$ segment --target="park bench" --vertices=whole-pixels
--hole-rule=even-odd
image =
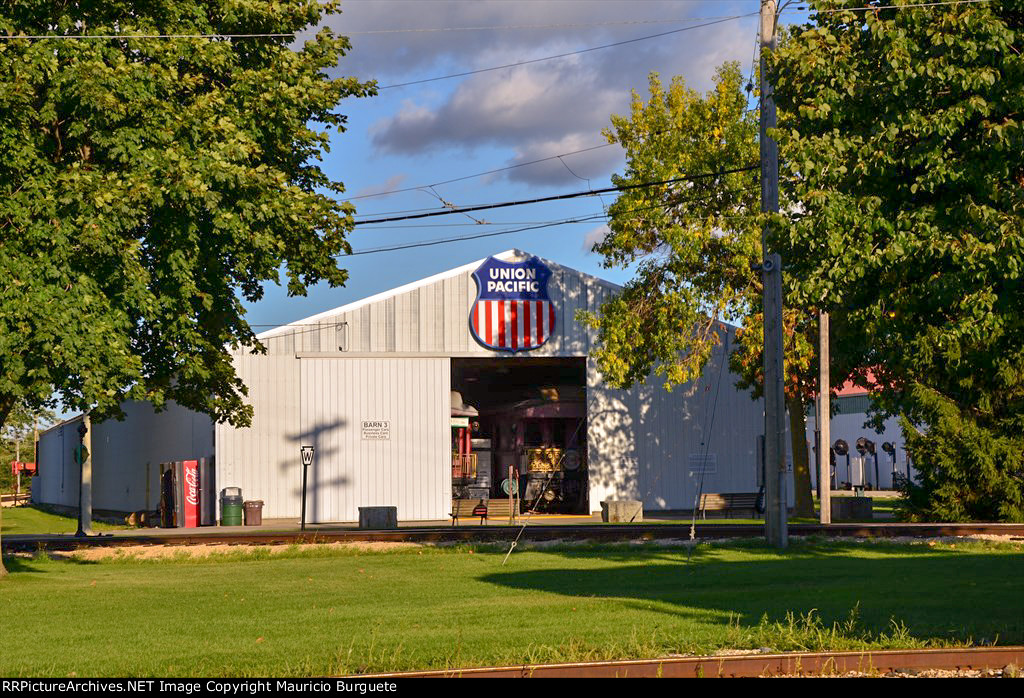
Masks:
[[[457,525],[459,518],[480,518],[482,524],[487,518],[507,521],[509,517],[510,504],[507,498],[502,497],[488,500],[474,498],[462,499],[453,499],[451,511],[452,525]],[[481,516],[479,506],[486,506],[486,514]]]
[[[759,516],[757,509],[758,492],[751,493],[704,493],[700,495],[699,506],[703,519],[707,519],[707,511],[725,511],[727,517],[737,510],[749,512],[752,517]]]

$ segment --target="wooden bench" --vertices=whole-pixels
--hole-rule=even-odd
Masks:
[[[749,511],[753,517],[758,517],[757,506],[758,492],[751,493],[705,493],[700,495],[699,508],[702,514],[702,518],[707,519],[707,511],[725,511],[727,518],[735,510]]]
[[[452,525],[457,525],[459,518],[481,518],[481,525],[487,519],[494,519],[507,521],[509,518],[510,506],[508,498],[503,497],[488,500],[476,499],[453,499],[451,511]],[[480,504],[486,505],[487,511],[486,516],[481,517],[479,513],[473,513]]]

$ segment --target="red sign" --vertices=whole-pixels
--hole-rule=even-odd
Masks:
[[[12,461],[12,475],[16,475],[20,472],[24,472],[33,475],[36,473],[36,464],[33,462],[28,462]]]
[[[198,460],[183,461],[183,468],[184,526],[188,528],[197,527],[199,523],[199,481]]]

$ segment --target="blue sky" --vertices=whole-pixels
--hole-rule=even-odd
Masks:
[[[728,60],[739,61],[745,73],[750,70],[756,42],[758,0],[545,1],[539,0],[350,0],[326,23],[352,41],[352,52],[340,62],[337,71],[386,86],[561,54],[689,27],[687,31],[615,47],[463,77],[379,90],[378,97],[343,101],[338,111],[348,116],[347,132],[334,135],[322,168],[334,179],[343,182],[361,220],[401,211],[442,208],[442,200],[458,206],[540,197],[609,186],[611,173],[623,171],[622,149],[611,146],[431,188],[426,185],[606,144],[601,132],[612,113],[627,113],[631,89],[646,94],[647,75],[654,70],[666,78],[680,74],[692,88],[707,90],[716,67]],[[313,287],[306,298],[289,298],[281,287],[268,286],[264,300],[250,306],[248,318],[257,331],[312,315],[355,300],[514,247],[622,284],[630,277],[627,270],[601,268],[601,258],[588,249],[604,230],[599,220],[489,238],[407,250],[341,258],[351,277],[345,288]],[[495,231],[567,218],[599,214],[614,199],[605,194],[603,201],[595,197],[481,212],[472,219],[462,214],[393,224],[357,226],[349,238],[354,250]],[[366,195],[410,186],[423,188],[384,196]],[[784,16],[783,23],[800,20],[802,13]]]

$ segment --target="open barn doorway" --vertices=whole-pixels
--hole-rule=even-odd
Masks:
[[[522,512],[581,514],[589,513],[587,473],[586,358],[529,358],[511,357],[507,358],[452,358],[452,482],[454,511],[467,509],[482,501],[489,504],[490,516],[508,500],[509,489],[519,489]]]

